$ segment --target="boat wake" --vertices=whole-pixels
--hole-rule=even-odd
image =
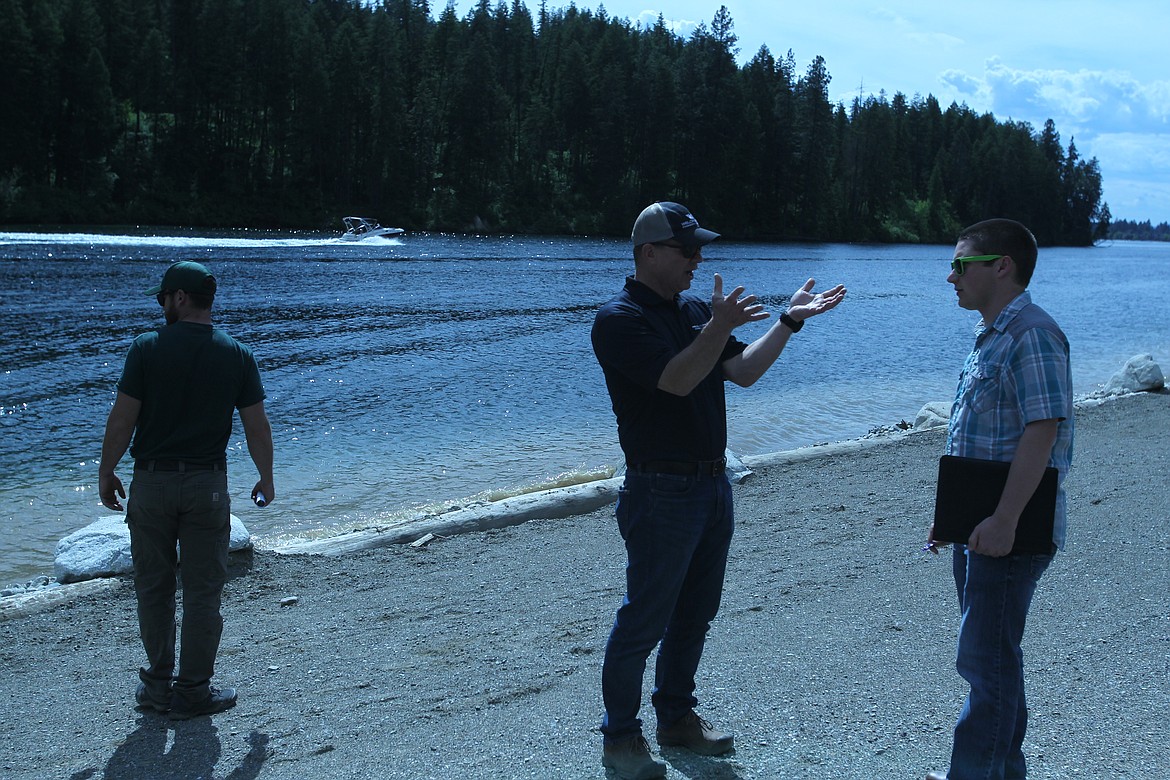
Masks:
[[[0,232],[0,245],[41,245],[142,247],[151,246],[179,248],[229,248],[308,247],[337,245],[343,243],[334,235],[306,238],[276,237],[271,236],[257,237],[214,236],[121,235],[90,233],[36,233]]]

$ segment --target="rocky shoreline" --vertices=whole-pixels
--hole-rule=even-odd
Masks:
[[[438,538],[424,546],[394,545],[335,555],[237,554],[225,596],[225,630],[216,681],[240,689],[240,704],[231,712],[178,724],[132,709],[136,667],[141,663],[132,590],[124,579],[101,580],[49,609],[0,620],[0,686],[7,704],[0,712],[0,775],[8,780],[126,778],[599,778],[600,654],[623,589],[624,555],[609,505],[583,515]],[[713,760],[666,749],[672,779],[916,778],[945,764],[952,724],[965,691],[952,666],[957,617],[948,557],[921,552],[943,433],[935,430],[751,462],[755,475],[735,487],[737,523],[723,608],[713,627],[699,682],[702,715],[737,734],[736,753]],[[1160,770],[1170,738],[1170,619],[1165,600],[1170,577],[1169,394],[1160,391],[1078,406],[1076,453],[1068,483],[1070,541],[1040,585],[1025,646],[1033,719],[1025,749],[1035,778],[1143,777]]]

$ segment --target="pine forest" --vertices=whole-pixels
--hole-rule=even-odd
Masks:
[[[960,226],[991,216],[1012,216],[1030,225],[1042,244],[1088,245],[1105,235],[1110,222],[1098,162],[1081,158],[1072,139],[1065,146],[1052,120],[1039,129],[919,95],[859,95],[848,104],[830,102],[830,65],[819,56],[806,65],[763,47],[740,66],[734,22],[725,6],[684,40],[659,21],[647,29],[597,9],[539,7],[534,13],[521,1],[480,2],[461,19],[450,4],[438,12],[422,0],[0,0],[0,92],[6,100],[0,129],[0,224],[128,224],[332,230],[343,213],[369,214],[411,230],[470,230],[508,233],[626,235],[638,210],[654,200],[680,200],[728,237],[758,240],[950,242]]]

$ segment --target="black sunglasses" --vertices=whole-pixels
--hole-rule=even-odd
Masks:
[[[159,292],[156,296],[156,300],[159,306],[165,306],[165,300],[166,296],[173,294],[174,291],[168,290],[164,290]]]
[[[690,260],[694,258],[702,249],[702,245],[684,245],[672,243],[660,242],[651,242],[656,246],[667,247],[677,249],[685,259]]]

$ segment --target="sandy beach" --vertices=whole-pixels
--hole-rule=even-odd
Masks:
[[[224,714],[177,723],[132,709],[141,656],[132,588],[124,581],[39,613],[0,620],[1,778],[12,780],[451,778],[600,778],[600,667],[605,639],[624,589],[624,553],[609,506],[590,514],[435,540],[425,547],[393,546],[340,556],[237,554],[225,596],[225,628],[215,683],[239,688],[239,705]],[[666,748],[671,778],[912,780],[946,764],[951,730],[965,691],[953,665],[958,616],[948,556],[922,553],[943,431],[900,436],[849,452],[773,459],[735,490],[737,522],[723,606],[710,635],[699,681],[700,715],[737,734],[736,751],[728,758],[705,758]],[[1070,541],[1040,584],[1024,645],[1032,716],[1026,749],[1033,778],[1139,778],[1164,776],[1170,705],[1170,479],[1170,392],[1140,394],[1078,409],[1074,465],[1068,481]],[[653,712],[646,704],[642,711],[653,750]]]

